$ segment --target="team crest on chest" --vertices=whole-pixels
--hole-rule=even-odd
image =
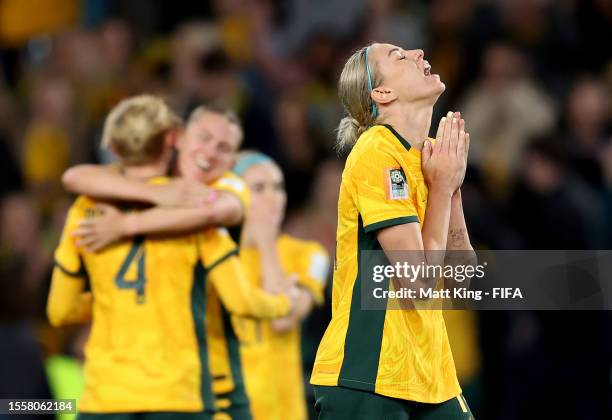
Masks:
[[[404,172],[401,168],[391,168],[387,170],[388,181],[387,183],[388,187],[387,196],[388,199],[397,200],[407,199],[409,191],[407,181]]]

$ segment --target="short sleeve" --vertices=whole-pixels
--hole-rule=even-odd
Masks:
[[[230,193],[236,196],[240,201],[246,213],[248,211],[250,204],[250,195],[248,187],[242,178],[230,172],[228,172],[213,183],[212,188]]]
[[[354,200],[363,222],[363,226],[366,232],[370,232],[391,226],[419,221],[416,207],[411,197],[410,184],[405,172],[393,154],[393,149],[386,147],[383,143],[379,143],[377,147],[370,148],[358,157],[349,174],[354,196]]]
[[[300,257],[300,270],[298,284],[310,291],[318,305],[322,304],[324,300],[324,293],[326,284],[329,274],[330,263],[328,254],[323,247],[318,244],[314,243],[308,245],[307,248]]]
[[[86,277],[86,271],[81,258],[81,253],[75,242],[72,234],[77,227],[79,222],[87,216],[87,199],[80,196],[70,208],[67,215],[65,224],[62,233],[60,241],[55,251],[54,257],[56,266],[67,275],[74,277]]]
[[[201,262],[206,270],[210,271],[221,264],[231,256],[238,254],[238,248],[236,244],[231,238],[226,228],[212,228],[198,235],[198,245]]]

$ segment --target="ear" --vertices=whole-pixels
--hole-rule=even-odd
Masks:
[[[393,90],[384,86],[380,86],[373,89],[371,93],[371,97],[376,103],[383,104],[387,104],[397,99],[397,96]]]
[[[180,138],[182,134],[182,130],[178,128],[168,132],[165,138],[166,145],[170,147],[175,148],[177,147],[180,140]]]

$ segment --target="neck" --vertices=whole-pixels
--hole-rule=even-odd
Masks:
[[[141,165],[133,165],[124,167],[124,172],[127,177],[137,179],[144,180],[159,176],[163,176],[166,175],[167,167],[165,160],[159,158],[159,161],[153,163]]]
[[[420,151],[427,136],[428,138],[433,110],[433,104],[427,103],[421,103],[399,104],[394,104],[396,109],[390,109],[391,113],[383,118],[384,122],[391,125],[411,146]]]

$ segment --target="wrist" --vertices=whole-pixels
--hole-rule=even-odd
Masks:
[[[118,223],[120,234],[122,238],[127,237],[133,236],[138,234],[137,223],[137,219],[134,213],[130,213],[121,215]]]
[[[429,190],[429,199],[433,198],[431,197],[436,197],[445,199],[449,199],[449,200],[453,198],[456,190],[454,190],[451,188],[444,186],[438,186],[434,184]]]
[[[461,201],[461,191],[460,186],[458,189],[453,192],[452,199],[455,201]]]

